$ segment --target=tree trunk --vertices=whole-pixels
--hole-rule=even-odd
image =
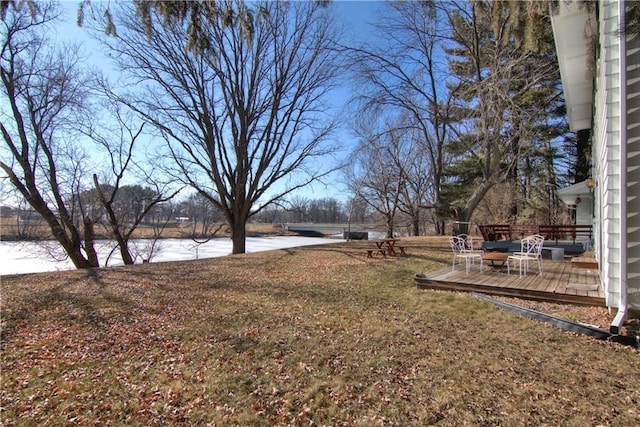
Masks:
[[[92,265],[91,262],[86,259],[83,255],[79,247],[78,247],[71,251],[67,251],[70,259],[73,263],[76,268],[81,269],[96,268],[100,265]]]
[[[58,241],[65,251],[76,268],[81,269],[99,267],[97,256],[94,249],[92,231],[91,227],[88,234],[85,226],[85,238],[89,237],[90,241],[84,243],[87,250],[87,255],[91,256],[90,252],[93,251],[95,256],[86,258],[82,250],[80,234],[78,229],[72,222],[68,222],[66,228],[62,226],[55,214],[49,209],[46,203],[42,198],[39,193],[31,194],[27,192],[21,192],[27,201],[32,208],[41,215],[43,219],[47,222],[54,238]],[[68,230],[71,235],[70,237],[64,229]]]
[[[393,238],[394,228],[394,217],[391,215],[387,215],[386,218],[386,226],[387,230],[386,237],[389,238]]]
[[[133,260],[128,249],[127,241],[120,232],[118,219],[113,209],[113,197],[109,200],[108,200],[99,183],[97,174],[93,174],[93,178],[94,184],[99,196],[101,202],[107,213],[113,237],[116,241],[121,254],[124,265],[133,265]],[[85,231],[87,228],[87,222],[85,219]],[[117,191],[117,186],[114,191]]]
[[[457,210],[457,214],[456,218],[457,224],[457,231],[454,232],[454,234],[469,234],[470,215],[468,210],[465,208]]]
[[[52,214],[50,217],[43,215],[50,226],[52,233],[63,248],[76,268],[80,269],[95,268],[99,267],[97,256],[94,249],[93,238],[88,242],[85,242],[86,252],[88,256],[85,256],[82,250],[81,241],[76,235],[73,239],[69,239],[56,219]],[[85,231],[85,238],[92,235],[90,230],[87,235]],[[90,256],[93,251],[93,257]]]
[[[456,215],[457,221],[459,221],[458,227],[459,231],[458,234],[468,234],[471,218],[475,210],[488,191],[495,185],[495,174],[492,178],[481,183],[476,189],[463,208],[457,209]]]
[[[90,268],[95,267],[99,267],[99,262],[97,254],[94,243],[95,239],[95,235],[93,226],[93,222],[89,218],[85,217],[83,220],[84,226],[84,239],[85,251],[87,255],[88,261],[91,266]]]
[[[237,254],[246,253],[246,223],[241,221],[233,221],[231,225],[232,253]]]
[[[85,230],[85,240],[88,236],[90,241],[85,241],[85,245],[87,257],[83,253],[78,231],[75,227],[72,231],[75,237],[69,238],[53,213],[47,209],[38,209],[36,203],[31,206],[42,215],[49,225],[53,235],[63,248],[76,268],[80,269],[91,268],[95,268],[99,267],[97,256],[95,252],[93,240],[92,229]],[[29,200],[30,204],[33,201]]]
[[[419,236],[420,234],[420,217],[419,212],[417,209],[416,212],[412,219],[413,235],[415,236]]]
[[[129,251],[128,246],[128,241],[119,236],[117,239],[117,243],[119,247],[122,259],[124,264],[127,265],[132,265],[134,264],[134,260]]]

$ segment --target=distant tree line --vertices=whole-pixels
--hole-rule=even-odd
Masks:
[[[214,237],[218,225],[225,223],[224,215],[204,197],[195,192],[185,197],[178,197],[159,203],[153,203],[156,194],[152,188],[138,185],[126,185],[121,187],[110,207],[111,214],[105,208],[96,189],[88,190],[80,194],[81,204],[86,215],[93,218],[95,235],[100,238],[111,238],[110,214],[115,216],[121,227],[131,227],[135,224],[153,229],[152,237],[161,237],[164,227],[179,227],[184,237],[200,239]],[[278,204],[272,204],[252,216],[252,221],[267,224],[299,223],[360,224],[382,225],[383,221],[365,200],[357,199],[345,202],[332,198],[311,199],[297,196]],[[23,201],[16,206],[0,206],[0,214],[5,218],[15,218],[19,226],[19,236],[26,239],[49,238],[42,235],[40,227],[43,223],[40,215]],[[111,186],[103,183],[102,190],[108,192],[113,190]]]
[[[277,224],[282,223],[346,223],[350,220],[347,205],[333,198],[314,199],[310,199],[302,197],[295,197],[291,201],[277,205],[273,205],[264,209],[253,218],[257,222]]]
[[[379,229],[387,229],[389,218],[372,206],[376,203],[359,196],[357,196],[349,200],[341,202],[333,198],[313,199],[301,197],[296,197],[284,203],[267,207],[254,216],[253,220],[257,222],[274,224],[297,223],[319,223],[352,225],[356,227],[363,226]],[[435,224],[428,215],[421,216],[420,221],[416,224],[415,217],[400,210],[393,218],[393,225],[394,235],[420,235],[435,234]]]

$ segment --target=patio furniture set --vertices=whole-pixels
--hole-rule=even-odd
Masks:
[[[456,264],[462,264],[464,261],[466,273],[469,274],[472,265],[479,261],[480,265],[480,272],[483,272],[483,266],[485,261],[489,262],[491,267],[496,270],[502,269],[506,265],[508,274],[517,267],[520,277],[527,274],[530,264],[536,262],[541,277],[543,272],[542,261],[542,252],[545,240],[544,236],[538,234],[534,234],[522,238],[520,242],[520,251],[516,251],[512,253],[498,252],[485,252],[478,247],[471,236],[463,235],[454,236],[450,238],[450,242],[453,252],[453,256],[452,271],[455,271]]]

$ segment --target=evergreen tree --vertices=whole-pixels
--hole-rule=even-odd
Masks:
[[[451,72],[457,80],[449,86],[456,99],[451,121],[456,137],[448,143],[447,150],[455,159],[446,170],[448,177],[443,186],[443,197],[452,207],[453,216],[462,223],[468,222],[482,199],[495,184],[507,181],[521,186],[523,201],[534,196],[533,187],[545,188],[555,184],[556,166],[554,162],[559,148],[555,142],[558,136],[566,132],[566,126],[558,115],[562,110],[560,79],[553,41],[548,9],[523,2],[472,1],[448,7],[447,12],[452,32],[451,46],[446,52]],[[518,211],[517,206],[511,206],[514,213]]]

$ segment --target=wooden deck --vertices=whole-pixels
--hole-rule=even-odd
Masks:
[[[452,272],[450,266],[446,269],[427,276],[416,275],[414,278],[418,288],[476,292],[491,295],[498,295],[564,303],[598,306],[605,306],[604,292],[601,287],[597,269],[574,268],[569,261],[558,261],[544,260],[542,278],[537,271],[537,267],[534,263],[526,277],[520,278],[517,269],[508,274],[506,268],[500,269],[485,265],[483,271],[479,272],[479,264],[473,265],[469,276],[465,271],[464,265],[456,265],[456,271]]]

